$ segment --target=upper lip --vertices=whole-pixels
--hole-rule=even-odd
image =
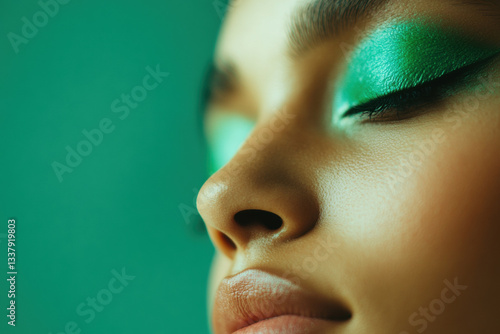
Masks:
[[[347,309],[338,303],[325,300],[307,291],[288,280],[257,269],[248,269],[236,275],[223,279],[220,284],[216,295],[213,316],[214,329],[217,334],[232,333],[242,328],[263,320],[285,315],[293,315],[314,318],[326,319],[334,321],[341,321],[349,319],[351,315]]]

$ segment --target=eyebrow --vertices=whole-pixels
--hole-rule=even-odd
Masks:
[[[316,0],[295,10],[291,17],[290,29],[288,33],[289,51],[294,58],[299,56],[323,41],[331,38],[345,29],[353,25],[361,16],[377,9],[390,0]],[[217,64],[213,62],[204,79],[203,92],[201,107],[203,113],[210,102],[213,91],[218,89],[222,91],[226,90],[232,86],[225,83],[238,83],[238,74],[235,66],[228,62],[221,64]]]
[[[332,38],[355,25],[362,17],[376,12],[383,6],[387,4],[392,0],[315,0],[296,9],[291,17],[287,39],[289,55],[294,59],[298,58],[305,53],[323,42]],[[221,64],[212,63],[209,72],[204,81],[204,95],[202,103],[202,108],[204,113],[211,99],[213,90],[225,91],[232,87],[239,82],[237,67],[229,61]],[[452,0],[453,5],[471,5],[491,15],[493,7],[496,7],[498,16],[498,0]]]
[[[320,43],[333,37],[341,33],[346,29],[355,25],[362,16],[369,14],[379,9],[382,5],[386,4],[389,0],[315,0],[297,9],[292,16],[288,37],[289,54],[294,58],[298,57]]]
[[[361,17],[375,13],[383,6],[392,1],[390,0],[315,0],[300,7],[293,13],[288,34],[289,53],[294,58],[298,57],[310,49],[324,41],[332,38],[356,24]],[[498,9],[499,1],[495,0],[452,0],[451,5],[470,5],[490,16],[498,16]]]

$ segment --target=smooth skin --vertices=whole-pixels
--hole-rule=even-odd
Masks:
[[[488,45],[500,48],[500,4],[460,4],[456,1],[392,1],[338,36],[333,37],[297,58],[289,55],[287,33],[292,12],[309,1],[289,0],[239,0],[231,7],[217,45],[216,60],[219,64],[232,63],[238,76],[232,89],[217,94],[207,110],[207,134],[217,136],[217,119],[240,117],[248,135],[238,152],[231,152],[219,162],[218,170],[206,181],[198,196],[198,207],[217,251],[210,280],[209,305],[213,306],[213,294],[222,278],[249,268],[262,269],[290,279],[304,287],[331,300],[341,300],[352,313],[352,318],[340,327],[325,328],[324,333],[408,334],[413,333],[444,334],[499,333],[500,265],[500,58],[492,62],[479,78],[440,102],[425,105],[401,120],[391,118],[372,121],[361,116],[335,122],[336,101],[353,55],[343,51],[342,45],[359,46],[371,32],[393,20],[403,21],[423,17]],[[246,210],[263,210],[282,218],[282,228],[272,229],[266,219],[243,225],[235,217],[245,215]],[[255,123],[253,130],[248,132],[248,120]]]

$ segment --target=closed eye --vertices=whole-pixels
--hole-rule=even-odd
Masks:
[[[493,62],[499,54],[496,54],[492,56],[470,65],[461,68],[437,78],[414,87],[398,91],[375,98],[365,103],[352,107],[343,114],[342,118],[354,117],[371,122],[396,121],[413,117],[418,115],[424,111],[425,107],[433,106],[460,92],[460,90],[477,80],[478,76],[482,74],[489,64]]]

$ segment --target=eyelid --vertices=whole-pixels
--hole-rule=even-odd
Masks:
[[[428,18],[418,18],[407,21],[401,21],[385,23],[371,33],[359,43],[347,60],[347,67],[344,73],[338,80],[339,87],[334,98],[334,123],[351,107],[365,103],[377,97],[416,86],[435,79],[493,55],[500,51],[499,46],[486,42],[474,37],[458,28],[444,27],[434,19]]]
[[[421,106],[447,98],[455,94],[469,84],[473,83],[481,73],[485,71],[493,62],[499,58],[500,51],[492,56],[463,67],[432,80],[423,83],[417,86],[390,93],[373,99],[357,106],[353,106],[340,117],[346,118],[361,114],[368,114],[370,118],[374,115],[381,114],[392,108],[401,109]],[[400,104],[393,102],[398,99],[402,101],[404,100],[400,97],[405,94],[412,95],[407,100],[413,100],[413,103]]]

